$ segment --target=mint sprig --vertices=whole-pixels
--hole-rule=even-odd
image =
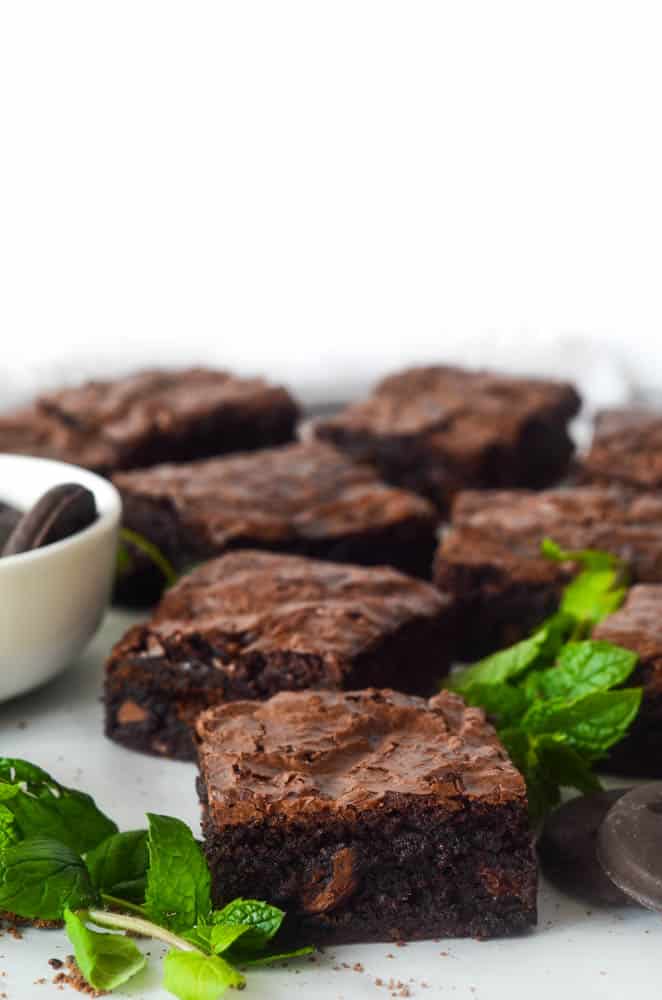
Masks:
[[[542,545],[543,554],[560,562],[573,562],[581,569],[564,590],[557,612],[525,639],[451,675],[444,684],[462,695],[469,704],[482,707],[497,726],[498,733],[516,766],[526,779],[531,817],[538,820],[559,802],[561,787],[570,787],[585,792],[601,787],[593,770],[594,762],[625,736],[640,709],[641,689],[623,687],[637,664],[636,654],[608,642],[586,639],[594,625],[618,608],[625,595],[625,569],[615,556],[595,550],[566,551],[547,538]]]
[[[242,987],[246,981],[238,968],[299,957],[312,951],[308,947],[285,953],[271,947],[285,917],[284,911],[258,900],[236,899],[217,911],[212,907],[209,870],[200,847],[189,828],[177,818],[148,814],[148,829],[119,833],[114,823],[102,814],[90,797],[60,785],[41,769],[23,760],[0,759],[0,909],[31,920],[64,921],[80,971],[93,988],[109,992],[128,981],[144,968],[147,959],[127,934],[159,940],[170,947],[164,966],[164,985],[181,1000],[217,1000],[228,987]],[[46,835],[38,835],[39,822],[43,823]],[[61,839],[50,835],[56,830]]]

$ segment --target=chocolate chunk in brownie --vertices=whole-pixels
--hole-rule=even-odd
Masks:
[[[142,467],[166,461],[183,461],[240,450],[247,450],[291,441],[298,413],[297,406],[286,390],[256,378],[240,378],[223,371],[199,368],[175,371],[150,370],[108,381],[96,381],[40,396],[30,407],[0,416],[0,451],[49,457],[88,467],[105,475],[121,469]]]
[[[456,498],[451,526],[443,534],[435,560],[435,579],[440,588],[454,597],[457,617],[458,657],[470,661],[521,638],[556,608],[563,585],[572,577],[575,566],[551,562],[540,554],[540,542],[548,536],[567,549],[593,548],[610,551],[626,561],[633,581],[662,582],[662,497],[635,493],[616,487],[588,487],[533,492],[521,491],[467,491]]]
[[[138,750],[182,758],[194,756],[190,726],[202,709],[226,700],[263,699],[283,689],[345,689],[377,684],[429,695],[448,668],[450,613],[449,600],[432,586],[385,567],[368,568],[242,549],[204,564],[168,591],[148,623],[133,627],[114,649],[107,665],[105,691],[107,735]]]
[[[445,511],[456,492],[462,488],[517,487],[541,488],[556,483],[566,472],[574,449],[566,427],[581,405],[574,387],[566,383],[510,377],[450,367],[413,368],[384,379],[367,400],[350,406],[338,415],[314,424],[315,436],[328,440],[358,459],[374,463],[386,480],[423,494]]]
[[[597,414],[592,445],[581,467],[583,480],[599,483],[618,483],[640,489],[659,489],[662,485],[662,412],[641,408],[608,409]]]
[[[639,656],[639,662],[627,684],[643,686],[642,708],[627,737],[610,750],[608,759],[603,765],[605,770],[635,776],[662,778],[662,585],[638,585],[631,588],[622,608],[600,623],[594,631],[593,637],[611,642],[632,650]]]
[[[116,475],[113,480],[123,496],[123,523],[155,544],[178,570],[232,549],[257,548],[367,565],[385,564],[429,578],[436,541],[437,512],[429,502],[415,494],[383,484],[370,466],[357,464],[327,444],[310,442],[193,463],[159,466]],[[138,557],[122,588],[123,596],[137,602],[156,597],[163,587],[163,576],[152,562]]]
[[[217,707],[202,715],[197,724],[204,839],[215,904],[222,905],[237,895],[268,899],[287,912],[286,931],[298,942],[340,943],[466,936],[485,938],[524,930],[536,922],[536,869],[529,826],[525,785],[480,709],[466,707],[459,697],[446,691],[428,701],[385,690],[280,693],[265,703],[237,702]]]

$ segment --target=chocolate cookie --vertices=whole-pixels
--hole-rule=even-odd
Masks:
[[[662,782],[652,782],[634,789],[622,797],[610,810],[600,828],[598,836],[598,859],[608,876],[617,886],[643,906],[662,912]]]
[[[2,551],[3,557],[30,551],[66,538],[84,529],[94,522],[98,516],[93,493],[82,485],[74,483],[65,483],[48,490],[27,513],[22,516],[9,536]]]

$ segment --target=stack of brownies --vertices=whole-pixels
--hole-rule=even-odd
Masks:
[[[371,396],[326,419],[312,420],[295,442],[299,408],[285,389],[215,371],[153,372],[50,394],[19,413],[0,418],[0,449],[47,455],[83,464],[111,476],[123,497],[125,526],[137,541],[121,581],[122,597],[138,604],[161,598],[149,620],[130,629],[112,651],[106,669],[106,726],[109,737],[136,750],[199,761],[204,834],[218,905],[238,894],[268,898],[288,911],[291,929],[319,942],[472,934],[485,937],[523,929],[536,921],[536,876],[524,783],[479,709],[466,708],[457,695],[434,693],[454,659],[469,660],[520,638],[552,609],[574,567],[541,558],[540,540],[549,535],[566,548],[605,548],[625,559],[636,582],[626,606],[602,626],[603,635],[638,651],[647,695],[643,714],[623,753],[631,765],[644,747],[662,749],[662,500],[662,419],[643,412],[610,413],[599,418],[593,450],[565,485],[574,451],[567,427],[581,403],[572,385],[430,366],[383,379]],[[182,575],[164,595],[163,561]]]

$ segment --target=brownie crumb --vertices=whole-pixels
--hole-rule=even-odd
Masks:
[[[48,963],[53,969],[58,970],[62,968],[64,964],[61,959],[55,958],[50,958]]]
[[[75,960],[74,956],[70,955],[66,959],[65,963],[67,972],[58,972],[52,981],[55,985],[62,986],[66,985],[71,987],[79,992],[92,997],[98,997],[107,995],[107,991],[100,991],[93,988],[84,978]]]
[[[353,971],[357,972],[362,973],[364,972],[364,968],[362,964],[363,963],[357,962],[353,965]]]

